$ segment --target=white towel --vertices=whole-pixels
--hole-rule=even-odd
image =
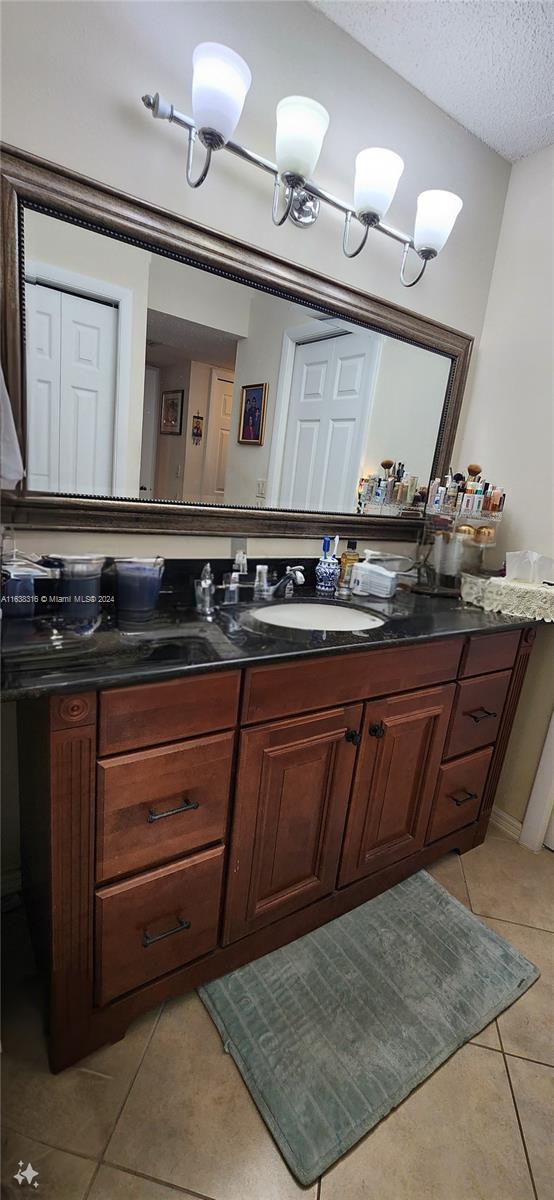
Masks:
[[[5,382],[3,373],[0,369],[0,484],[2,488],[13,490],[18,482],[23,478],[25,473],[14,421],[12,409]]]

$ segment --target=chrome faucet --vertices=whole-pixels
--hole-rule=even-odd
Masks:
[[[288,566],[284,575],[272,586],[267,589],[267,598],[271,599],[286,595],[289,584],[292,590],[294,585],[299,586],[305,584],[304,567],[300,565],[295,567]]]

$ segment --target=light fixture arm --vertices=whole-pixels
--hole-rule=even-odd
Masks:
[[[362,251],[365,246],[371,226],[371,222],[365,222],[365,228],[361,239],[357,247],[351,250],[348,247],[350,228],[353,214],[350,210],[345,214],[345,219],[343,235],[343,252],[347,258],[354,258]]]
[[[405,275],[405,268],[409,251],[409,250],[413,248],[413,244],[411,240],[405,242],[400,271],[400,280],[404,287],[412,287],[416,285],[422,277],[425,271],[428,262],[432,256],[428,253],[423,260],[423,264],[419,272],[413,280],[409,281]]]
[[[275,175],[272,212],[272,217],[273,221],[276,226],[282,226],[290,215],[295,197],[295,187],[285,183],[285,205],[282,213],[279,217],[279,207],[281,191],[281,177],[277,174]]]
[[[189,186],[194,189],[198,188],[205,180],[207,176],[211,162],[212,154],[212,147],[207,146],[204,164],[198,176],[195,180],[192,177],[192,169],[194,149],[197,137],[197,129],[193,126],[188,128],[188,142],[186,166],[186,179]]]

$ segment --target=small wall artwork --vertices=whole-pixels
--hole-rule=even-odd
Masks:
[[[239,443],[247,445],[259,446],[263,444],[268,384],[244,385],[241,390],[241,408],[238,438]]]
[[[162,391],[160,419],[160,433],[179,436],[182,431],[183,410],[184,390]]]
[[[192,441],[194,445],[200,445],[203,434],[203,427],[204,415],[197,413],[192,416]]]

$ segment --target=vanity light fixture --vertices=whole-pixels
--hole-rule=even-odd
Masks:
[[[189,131],[185,177],[192,188],[198,188],[207,178],[213,152],[224,148],[234,155],[271,175],[274,181],[272,216],[275,224],[281,226],[289,218],[299,226],[310,226],[317,220],[322,202],[344,214],[343,251],[348,258],[356,257],[365,246],[371,228],[404,245],[399,279],[405,287],[412,287],[421,279],[428,262],[438,254],[445,244],[462,207],[462,200],[453,193],[439,190],[423,191],[418,198],[414,237],[383,223],[383,219],[394,197],[404,165],[399,154],[384,148],[372,147],[362,150],[356,157],[353,206],[321,189],[311,178],[317,164],[329,122],[329,114],[318,101],[304,96],[288,96],[277,104],[276,164],[232,140],[251,82],[251,73],[246,63],[235,51],[221,44],[208,42],[198,45],[193,53],[192,118],[178,111],[159,94],[142,96],[142,101],[154,118],[167,120]],[[413,249],[423,263],[416,276],[408,281],[405,272],[409,251]],[[207,151],[198,176],[193,177],[193,157],[197,137]],[[354,250],[349,247],[351,227],[354,220],[362,227],[362,237]]]

